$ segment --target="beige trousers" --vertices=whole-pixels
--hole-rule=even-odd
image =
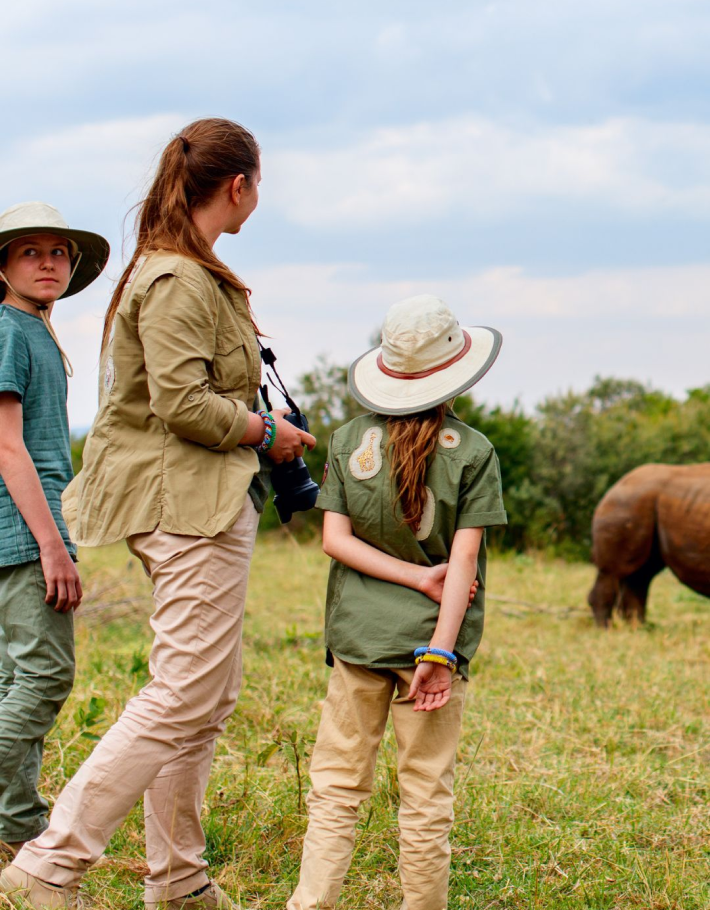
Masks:
[[[401,910],[446,910],[450,856],[449,835],[453,820],[453,789],[455,754],[461,726],[466,684],[460,676],[455,676],[451,698],[445,707],[432,712],[413,712],[413,702],[406,698],[414,669],[376,671],[335,660],[310,767],[312,787],[308,797],[309,821],[304,843],[299,885],[287,905],[287,910],[331,910],[335,905],[351,860],[359,805],[371,795],[377,751],[391,710],[398,750],[400,852],[399,869],[404,898]]]
[[[201,857],[206,845],[199,818],[216,742],[235,706],[241,682],[241,640],[246,588],[258,517],[249,497],[233,528],[210,539],[156,532],[131,536],[128,547],[143,561],[153,581],[155,609],[150,622],[156,636],[150,657],[151,682],[127,704],[125,710],[57,799],[47,831],[20,851],[14,864],[32,875],[63,886],[75,885],[87,868],[99,858],[114,831],[141,796],[145,797],[146,852],[150,872],[146,882],[146,901],[179,898],[207,884],[206,863]]]

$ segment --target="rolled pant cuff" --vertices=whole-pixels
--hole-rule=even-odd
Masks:
[[[13,865],[25,872],[41,880],[58,886],[74,888],[79,884],[85,870],[70,869],[39,858],[23,849],[13,861]]]
[[[169,901],[184,897],[208,885],[210,880],[205,871],[201,870],[186,878],[163,885],[153,885],[145,884],[144,899],[146,903],[157,903],[161,901]]]

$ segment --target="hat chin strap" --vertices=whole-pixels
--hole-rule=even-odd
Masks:
[[[48,332],[55,343],[61,355],[66,375],[71,378],[74,374],[72,365],[66,353],[62,347],[47,314],[48,306],[47,304],[28,298],[16,291],[2,270],[0,270],[0,277],[16,300],[35,307],[39,311],[43,322]],[[70,274],[70,282],[73,277],[82,254],[80,252]]]

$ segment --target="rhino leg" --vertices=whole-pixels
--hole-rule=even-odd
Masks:
[[[599,570],[595,583],[588,595],[588,601],[592,609],[596,624],[601,627],[607,627],[610,621],[613,609],[619,595],[619,579],[610,573]]]
[[[649,587],[653,579],[665,566],[656,539],[649,560],[637,571],[621,580],[618,606],[620,614],[626,621],[644,623],[646,618],[646,607]]]

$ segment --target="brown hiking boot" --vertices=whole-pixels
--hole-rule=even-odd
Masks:
[[[205,890],[196,895],[189,895],[164,901],[154,902],[145,902],[145,910],[241,910],[240,906],[231,899],[215,882],[211,881]]]
[[[72,888],[57,886],[40,880],[11,864],[0,873],[0,893],[5,895],[12,905],[27,910],[80,910],[83,906],[77,888]]]

